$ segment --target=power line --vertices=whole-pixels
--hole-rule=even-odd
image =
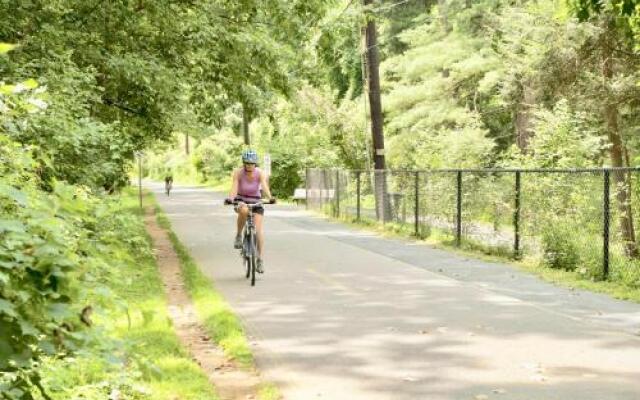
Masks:
[[[379,11],[383,11],[391,9],[409,2],[409,1],[413,1],[411,0],[403,0],[396,3],[384,6],[381,6],[377,8],[374,8],[371,10],[375,12]]]
[[[339,14],[336,18],[336,20],[340,18],[346,12],[349,7],[353,4],[354,0],[350,0],[348,4],[346,6]]]

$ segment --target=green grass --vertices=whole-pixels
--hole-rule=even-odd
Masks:
[[[112,304],[104,304],[94,314],[93,338],[89,345],[79,350],[72,358],[48,360],[45,369],[45,385],[50,388],[52,399],[105,399],[117,391],[121,393],[121,398],[134,399],[184,399],[201,400],[218,398],[204,373],[180,344],[167,312],[167,303],[155,261],[152,255],[150,240],[144,228],[135,192],[128,190],[123,193],[121,212],[130,213],[138,216],[135,232],[127,232],[146,238],[146,247],[127,257],[124,264],[117,267],[115,278],[107,280],[107,286],[113,295],[106,296]]]
[[[277,387],[273,384],[269,383],[264,383],[259,390],[258,394],[259,400],[278,400],[282,398],[281,394]]]
[[[225,354],[239,363],[242,367],[249,368],[253,365],[253,358],[243,329],[238,319],[233,313],[230,307],[224,300],[220,294],[216,292],[211,282],[201,271],[185,247],[171,230],[171,224],[156,202],[155,206],[158,223],[169,232],[170,238],[179,258],[186,287],[194,304],[200,320],[209,334],[224,349]]]
[[[235,360],[242,368],[249,369],[254,368],[254,360],[243,328],[239,321],[228,304],[216,290],[212,283],[202,272],[185,247],[171,229],[170,221],[151,195],[149,200],[153,201],[159,225],[167,230],[174,247],[179,257],[186,288],[194,304],[198,317],[207,332],[224,351],[227,357]],[[263,382],[257,396],[262,400],[276,400],[282,398],[278,389],[273,383]]]

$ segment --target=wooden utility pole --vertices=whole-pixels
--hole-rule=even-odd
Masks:
[[[368,18],[365,33],[365,49],[366,69],[368,80],[368,93],[371,117],[371,129],[374,151],[374,159],[376,199],[376,209],[378,218],[387,221],[389,217],[389,210],[386,192],[385,159],[383,128],[383,121],[380,90],[379,63],[376,26],[373,18]],[[363,0],[365,7],[370,6],[374,0]]]
[[[250,146],[249,123],[248,111],[244,103],[242,105],[243,127],[244,143],[246,146]]]

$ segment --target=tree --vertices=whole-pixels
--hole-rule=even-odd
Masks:
[[[256,115],[262,94],[273,91],[287,93],[291,86],[288,66],[295,60],[298,43],[309,35],[308,27],[323,13],[325,5],[322,0],[306,1],[251,0],[232,3],[226,0],[178,2],[167,0],[106,2],[95,0],[36,0],[28,2],[9,0],[0,3],[0,37],[21,45],[10,60],[0,60],[0,72],[4,78],[18,80],[36,75],[52,96],[60,96],[65,102],[54,102],[69,124],[78,124],[78,131],[100,131],[100,145],[110,149],[99,153],[115,165],[114,174],[102,179],[104,187],[115,188],[126,180],[126,166],[133,158],[133,152],[149,146],[159,140],[170,140],[180,111],[189,105],[198,118],[208,123],[220,120],[226,108],[238,103],[245,104],[251,115]],[[62,121],[49,114],[47,133],[35,126],[28,131],[21,130],[19,140],[25,145],[47,143],[41,149],[56,155],[56,164],[73,165],[80,154],[58,148],[71,145],[62,139],[67,128],[49,123]],[[48,169],[52,176],[76,181],[59,168]],[[93,186],[98,180],[85,180]]]
[[[624,103],[625,96],[621,96],[616,77],[625,66],[620,60],[620,55],[633,54],[634,50],[633,35],[633,29],[640,16],[640,2],[633,0],[613,0],[609,1],[585,0],[572,0],[570,4],[577,17],[582,21],[588,21],[598,25],[601,33],[596,41],[594,54],[599,57],[601,68],[600,74],[602,83],[600,92],[601,110],[607,136],[611,145],[609,150],[612,167],[628,167],[628,149],[625,144],[620,125],[620,108]],[[627,256],[638,257],[639,253],[636,241],[631,204],[631,180],[628,173],[614,173],[615,192],[619,214],[619,222]]]

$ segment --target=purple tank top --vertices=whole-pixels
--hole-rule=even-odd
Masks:
[[[254,178],[251,182],[248,177],[245,169],[242,168],[239,176],[238,189],[238,196],[245,200],[256,200],[261,198],[260,187],[260,177],[261,171],[257,168],[255,168],[254,173]]]

